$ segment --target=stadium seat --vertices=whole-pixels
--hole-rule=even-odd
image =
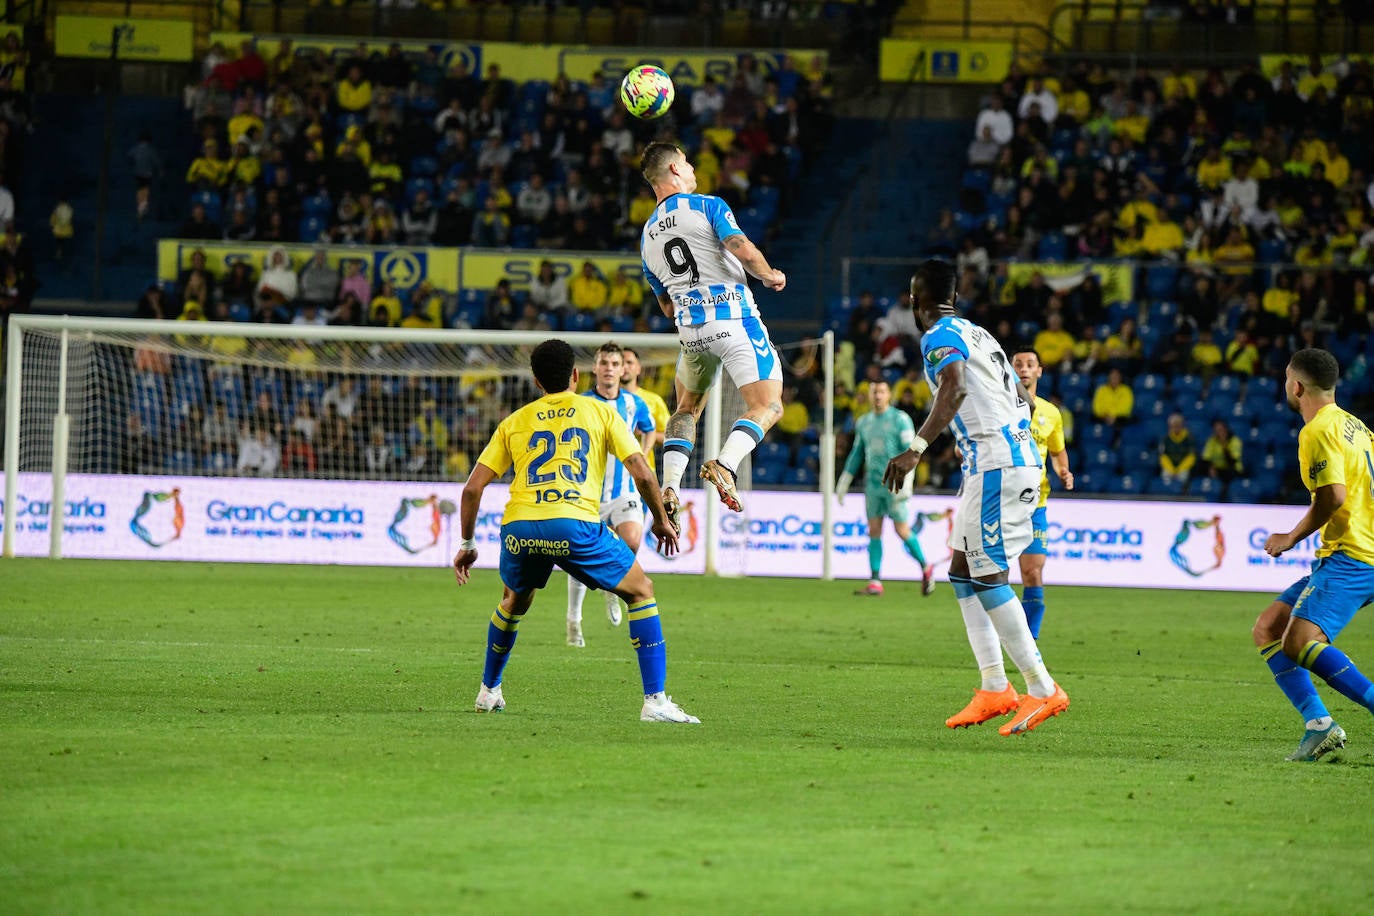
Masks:
[[[634,331],[634,320],[628,316],[622,315],[617,315],[610,319],[611,329],[614,333],[624,334]]]
[[[780,191],[777,186],[769,184],[756,184],[750,187],[749,196],[749,203],[766,216],[769,222],[776,218],[780,200]]]
[[[1235,397],[1226,393],[1214,393],[1205,400],[1206,405],[1205,416],[1209,419],[1219,418],[1228,419],[1232,416],[1233,408],[1239,403]]]
[[[1130,473],[1109,479],[1107,493],[1115,495],[1134,495],[1140,493],[1143,485],[1142,478]]]
[[[435,191],[434,182],[428,177],[410,177],[405,184],[405,198],[407,205],[412,204],[421,190],[425,191],[433,201]]]
[[[1156,444],[1158,437],[1152,435],[1152,430],[1145,422],[1137,422],[1126,427],[1121,431],[1119,446],[1123,453],[1150,448]]]
[[[1175,497],[1182,496],[1184,491],[1184,484],[1176,480],[1166,481],[1161,478],[1155,478],[1149,482],[1145,490],[1145,494],[1156,496]]]
[[[1021,341],[1029,342],[1034,340],[1035,336],[1041,329],[1039,324],[1032,320],[1023,320],[1017,322],[1015,328],[1016,337]]]
[[[1037,257],[1043,260],[1056,261],[1063,261],[1068,255],[1068,243],[1067,238],[1062,232],[1050,231],[1041,237],[1037,245]]]
[[[977,168],[971,168],[964,171],[961,182],[961,187],[965,189],[985,193],[989,192],[991,185],[991,173],[987,169]]]
[[[199,205],[204,207],[208,219],[212,222],[218,223],[222,221],[223,211],[221,195],[217,192],[210,190],[201,190],[193,193],[190,201],[192,206]]]
[[[512,227],[510,242],[511,248],[522,249],[531,249],[537,246],[538,230],[536,226],[529,224],[522,224]]]
[[[786,444],[776,441],[763,441],[755,449],[752,456],[755,461],[763,463],[781,463],[785,465],[790,464],[790,450]]]
[[[1132,383],[1132,391],[1137,398],[1146,397],[1158,398],[1163,395],[1166,385],[1166,380],[1164,376],[1158,373],[1145,372],[1136,376]]]
[[[307,215],[302,217],[298,226],[299,238],[303,244],[313,244],[318,241],[327,229],[327,222],[320,217]]]
[[[196,468],[194,456],[191,452],[183,449],[177,449],[168,454],[166,462],[166,468],[169,473],[178,474],[193,474]]]
[[[1170,387],[1175,400],[1180,403],[1185,403],[1201,399],[1203,388],[1202,380],[1197,376],[1186,374],[1174,378]]]
[[[1266,239],[1261,241],[1257,249],[1256,256],[1261,263],[1275,263],[1287,260],[1288,254],[1286,242],[1278,239]]]
[[[430,179],[437,175],[439,167],[438,159],[432,156],[423,155],[414,157],[410,164],[410,174],[416,177]]]
[[[754,461],[752,466],[751,475],[753,486],[760,486],[779,485],[786,469],[784,465],[772,464]]]
[[[653,314],[651,313],[648,318],[648,323],[650,332],[655,333],[667,333],[673,331],[675,326],[672,320],[661,314]]]
[[[1148,324],[1152,327],[1159,329],[1161,333],[1171,331],[1178,321],[1178,304],[1168,300],[1151,301],[1148,313]]]
[[[1229,502],[1238,503],[1262,503],[1271,498],[1276,490],[1254,478],[1239,478],[1232,481],[1227,490],[1227,497]]]
[[[334,206],[329,196],[324,193],[317,193],[305,198],[301,203],[302,213],[305,217],[311,217],[326,220],[331,216],[334,210]]]
[[[1269,444],[1271,448],[1277,449],[1287,447],[1296,448],[1296,437],[1289,422],[1285,420],[1268,420],[1261,422],[1258,426],[1260,440]]]
[[[1168,264],[1155,264],[1148,266],[1145,270],[1145,293],[1147,298],[1157,300],[1171,300],[1177,295],[1179,271],[1176,266]]]
[[[1158,467],[1158,453],[1152,448],[1139,448],[1131,450],[1121,449],[1122,459],[1122,469],[1124,473],[1132,474],[1146,480]]]
[[[252,318],[252,314],[251,310],[247,304],[242,302],[234,302],[229,307],[229,315],[232,320],[238,322],[249,322]]]
[[[1100,448],[1110,448],[1114,437],[1114,430],[1109,424],[1095,422],[1084,425],[1081,429],[1080,442],[1083,447],[1091,449]]]
[[[1075,473],[1075,491],[1087,494],[1094,494],[1104,492],[1105,476],[1099,480],[1099,474],[1089,470]]]
[[[222,452],[213,452],[206,455],[204,462],[204,470],[216,476],[233,474],[236,466],[234,455]]]
[[[594,331],[596,326],[596,320],[593,315],[585,312],[573,312],[567,319],[564,330],[572,332],[587,332]]]
[[[809,467],[794,467],[787,471],[784,478],[785,484],[798,487],[815,487],[818,482],[817,472]]]
[[[1241,385],[1240,381],[1236,376],[1230,375],[1221,375],[1212,379],[1209,389],[1209,394],[1225,393],[1238,396],[1241,389]]]
[[[806,444],[799,447],[796,463],[800,466],[807,466],[818,470],[820,462],[820,448],[818,444]]]
[[[320,378],[297,378],[294,388],[294,403],[298,404],[303,401],[308,401],[317,413],[322,398],[326,389],[326,382]]]
[[[1190,480],[1188,490],[1191,495],[1212,501],[1221,501],[1224,497],[1226,487],[1221,480],[1207,476],[1199,476]]]
[[[1135,320],[1139,318],[1139,310],[1136,303],[1130,301],[1112,302],[1108,307],[1108,320],[1114,326],[1119,326],[1122,321],[1128,318]]]
[[[1117,454],[1114,450],[1107,448],[1099,448],[1095,449],[1088,449],[1085,453],[1085,467],[1089,473],[1100,474],[1114,474],[1118,467],[1118,459]]]
[[[460,327],[462,322],[471,328],[478,329],[482,328],[485,318],[485,303],[474,303],[470,301],[461,301],[454,311],[455,324]]]

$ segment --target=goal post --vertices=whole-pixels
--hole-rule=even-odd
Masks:
[[[499,419],[536,396],[528,368],[528,348],[554,336],[573,345],[585,376],[596,348],[609,339],[635,349],[645,369],[640,384],[672,405],[671,383],[679,347],[676,334],[624,334],[371,328],[60,317],[22,315],[11,318],[6,353],[3,556],[39,555],[33,540],[41,529],[49,557],[129,554],[73,551],[70,546],[102,526],[172,559],[190,538],[180,538],[191,511],[184,481],[209,480],[245,497],[214,509],[226,518],[197,516],[210,527],[243,523],[250,497],[271,482],[278,490],[347,492],[346,481],[368,482],[360,491],[413,481],[412,492],[388,495],[397,520],[386,533],[400,549],[433,563],[452,520],[456,492]],[[833,339],[781,346],[780,354],[803,345],[820,354],[826,422],[819,435],[817,484],[829,533],[834,441],[830,396],[833,374]],[[727,380],[711,390],[687,481],[695,481],[701,457],[717,454],[726,425],[744,410],[737,390]],[[701,523],[692,518],[696,571],[721,572],[721,508],[717,500],[694,492]],[[84,497],[91,480],[128,490],[136,509],[111,510]],[[256,533],[264,537],[346,538],[350,532],[287,522],[283,529]],[[352,443],[332,438],[329,430],[346,403]],[[327,516],[317,504],[301,510],[316,521]],[[269,560],[293,556],[289,540]],[[27,548],[20,551],[15,531],[21,525]],[[369,505],[369,520],[384,511]],[[263,464],[244,459],[251,451]]]

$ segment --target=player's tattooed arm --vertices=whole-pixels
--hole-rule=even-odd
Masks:
[[[670,320],[675,319],[675,308],[671,297],[665,293],[661,293],[656,296],[663,314]]]
[[[748,273],[763,282],[771,290],[780,291],[786,286],[786,276],[782,271],[772,268],[760,250],[744,234],[736,234],[728,237],[723,244],[739,261]]]

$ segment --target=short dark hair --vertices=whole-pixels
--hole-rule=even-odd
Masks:
[[[1028,353],[1035,356],[1038,365],[1043,365],[1040,355],[1033,345],[1027,344],[1023,344],[1014,347],[1011,354],[1013,358],[1019,354]]]
[[[637,350],[633,347],[629,346],[622,346],[620,347],[622,354],[630,354],[638,358],[638,354]]]
[[[531,354],[530,361],[531,369],[541,388],[547,393],[557,393],[567,390],[570,384],[575,363],[575,354],[573,349],[567,342],[560,339],[549,339],[536,346]]]
[[[1305,348],[1294,353],[1290,360],[1290,366],[1297,374],[1301,375],[1306,383],[1322,390],[1331,391],[1335,389],[1340,375],[1338,362],[1333,354],[1322,348]]]
[[[682,154],[681,150],[676,144],[664,141],[653,141],[646,146],[641,157],[641,172],[651,186],[661,180],[666,173],[668,164],[677,156]]]
[[[931,295],[943,302],[953,301],[957,282],[956,270],[952,263],[933,257],[921,263],[916,269],[914,276]]]
[[[599,346],[596,352],[597,359],[603,354],[611,355],[609,354],[621,355],[623,360],[623,350],[618,344],[613,341],[608,341]]]

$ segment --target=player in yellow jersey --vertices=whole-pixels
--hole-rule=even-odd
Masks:
[[[647,458],[651,472],[656,470],[655,450],[662,447],[665,437],[666,426],[671,414],[663,398],[656,393],[640,386],[640,381],[643,370],[637,352],[631,347],[622,347],[623,363],[622,387],[641,398],[649,409],[655,428],[654,436]]]
[[[1321,539],[1311,571],[1274,600],[1257,620],[1251,634],[1278,685],[1305,720],[1305,733],[1297,749],[1286,759],[1310,762],[1345,744],[1346,732],[1332,719],[1314,687],[1309,672],[1316,673],[1341,694],[1374,713],[1374,686],[1332,642],[1349,623],[1359,609],[1374,600],[1374,446],[1367,426],[1334,403],[1339,367],[1334,355],[1322,349],[1308,348],[1294,353],[1287,367],[1285,390],[1289,405],[1301,414],[1305,423],[1298,440],[1300,474],[1312,497],[1309,509],[1291,532],[1270,534],[1264,546],[1267,553],[1275,558],[1320,531]]]
[[[698,724],[665,694],[666,650],[652,584],[626,544],[600,522],[600,500],[609,456],[622,461],[653,515],[652,530],[665,556],[677,551],[677,532],[668,520],[659,487],[626,423],[608,403],[578,395],[574,351],[565,341],[552,339],[539,344],[531,353],[531,369],[544,396],[503,419],[479,458],[462,493],[460,514],[462,543],[453,563],[458,585],[466,585],[477,556],[475,528],[484,489],[510,469],[514,473],[502,522],[499,571],[505,591],[489,623],[483,682],[475,703],[478,712],[498,712],[506,707],[500,682],[522,618],[531,606],[535,591],[545,586],[555,565],[591,588],[612,591],[627,602],[630,639],[637,654],[644,690],[641,720]]]
[[[1063,420],[1058,408],[1037,394],[1038,382],[1043,372],[1037,351],[1030,348],[1020,348],[1012,356],[1012,367],[1034,402],[1030,431],[1043,462],[1038,506],[1032,516],[1033,539],[1019,559],[1023,588],[1022,603],[1032,637],[1038,639],[1045,611],[1043,587],[1043,573],[1048,553],[1047,503],[1050,490],[1049,471],[1051,463],[1065,490],[1073,490],[1074,484],[1064,438]]]

